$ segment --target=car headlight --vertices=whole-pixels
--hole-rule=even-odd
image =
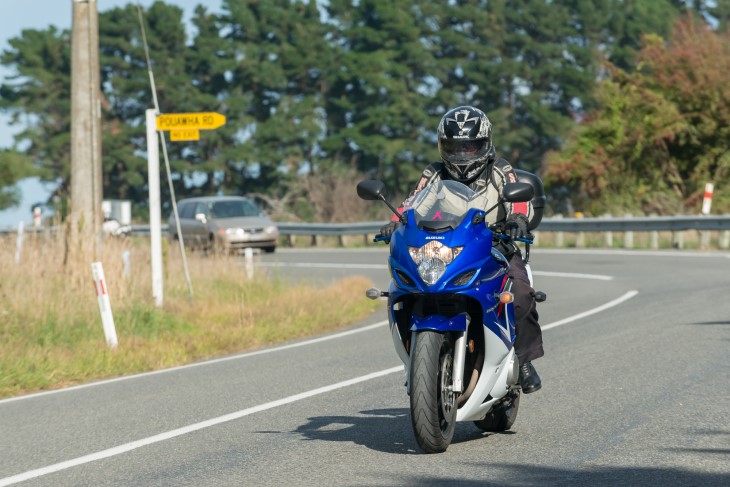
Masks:
[[[238,235],[242,235],[246,232],[241,228],[227,228],[225,231],[226,235],[231,236]]]
[[[432,240],[420,248],[414,247],[409,247],[409,252],[412,259],[418,267],[418,271],[420,276],[426,284],[432,285],[438,281],[444,274],[447,266],[459,255],[464,247],[456,247],[452,248],[444,245],[438,241]]]
[[[271,233],[269,234],[278,233],[278,229],[277,227],[272,225],[273,226],[267,226],[265,229],[265,233]]]

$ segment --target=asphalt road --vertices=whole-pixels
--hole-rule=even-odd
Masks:
[[[543,380],[543,390],[523,398],[518,418],[510,433],[485,435],[470,423],[458,423],[453,444],[441,455],[419,453],[411,429],[402,369],[390,342],[382,311],[343,333],[177,369],[0,401],[0,485],[61,486],[378,485],[542,486],[547,485],[730,485],[730,353],[729,254],[536,251],[531,259],[537,287],[548,294],[548,301],[539,306],[547,356],[534,362]],[[257,271],[324,284],[349,274],[367,275],[381,288],[388,282],[384,250],[341,251],[286,251],[256,256]]]

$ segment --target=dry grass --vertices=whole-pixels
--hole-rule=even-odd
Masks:
[[[324,289],[299,284],[293,285],[257,274],[254,280],[249,280],[239,260],[192,255],[189,262],[196,297],[191,302],[178,253],[165,248],[165,300],[163,309],[155,308],[151,297],[151,276],[147,241],[110,241],[103,246],[99,260],[103,263],[119,342],[118,350],[112,352],[106,346],[92,279],[90,258],[70,259],[64,266],[64,250],[62,241],[32,235],[25,243],[19,264],[15,264],[15,239],[0,240],[0,262],[3,278],[0,282],[0,397],[108,377],[178,365],[214,356],[237,352],[339,328],[365,317],[379,304],[365,299],[362,291],[371,284],[364,278],[350,278]],[[132,266],[130,276],[125,277],[122,254],[129,250]]]

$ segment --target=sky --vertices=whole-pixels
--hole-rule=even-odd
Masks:
[[[21,34],[22,29],[44,29],[51,25],[64,29],[70,29],[72,16],[72,0],[24,0],[20,2],[12,2],[12,6],[7,5],[11,0],[2,0],[3,8],[0,17],[0,52],[9,48],[8,40]],[[50,190],[35,179],[27,179],[18,184],[23,194],[23,200],[17,208],[0,211],[0,228],[16,227],[21,220],[27,223],[32,222],[31,205],[46,200]],[[203,4],[211,11],[219,11],[223,0],[165,0],[165,3],[180,6],[185,12],[185,18],[188,22],[196,5]],[[14,135],[19,129],[10,125],[8,117],[0,115],[0,148],[11,147]],[[136,4],[137,0],[96,0],[100,12],[132,3]],[[4,66],[0,66],[0,79],[12,73]],[[142,7],[149,7],[155,0],[138,0]]]

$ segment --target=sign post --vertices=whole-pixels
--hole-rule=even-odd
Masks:
[[[161,217],[160,194],[159,161],[159,146],[156,129],[156,111],[149,108],[146,112],[148,167],[148,180],[149,202],[152,281],[152,290],[153,298],[157,307],[161,307],[163,303],[162,247],[161,242]]]

